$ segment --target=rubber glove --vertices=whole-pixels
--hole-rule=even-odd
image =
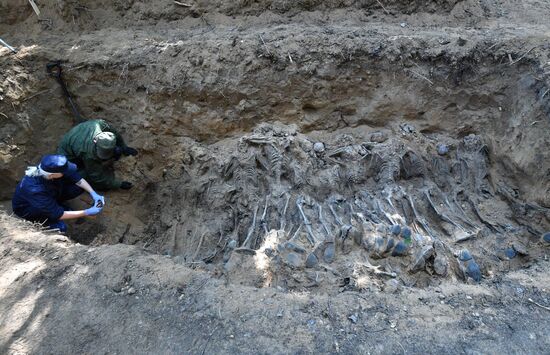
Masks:
[[[123,148],[122,149],[122,153],[126,156],[135,156],[139,153],[138,152],[136,149],[129,147],[125,147]]]
[[[122,152],[122,148],[121,148],[117,146],[114,149],[113,159],[116,161],[117,161],[121,158]]]
[[[102,211],[102,208],[96,207],[95,205],[85,210],[85,215],[88,216],[92,216],[96,215]]]
[[[121,189],[128,190],[131,188],[132,188],[133,184],[132,183],[127,181],[123,181],[120,186]]]
[[[94,206],[103,208],[105,204],[105,201],[104,196],[102,196],[98,194],[94,191],[91,192],[91,197],[93,198],[94,202]]]

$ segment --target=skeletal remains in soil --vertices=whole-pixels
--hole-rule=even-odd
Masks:
[[[419,133],[406,131],[411,138],[406,141],[392,137],[357,143],[351,136],[345,135],[330,143],[316,144],[289,128],[262,126],[251,135],[241,138],[236,151],[228,158],[218,157],[219,175],[212,183],[230,187],[232,217],[240,221],[227,225],[223,231],[232,239],[227,244],[224,260],[228,259],[232,252],[254,255],[260,250],[267,251],[273,265],[283,264],[293,268],[323,269],[335,262],[343,276],[347,272],[341,270],[345,263],[354,262],[357,270],[384,277],[395,277],[404,272],[415,273],[422,271],[446,277],[451,269],[457,277],[479,281],[482,270],[468,250],[462,250],[462,243],[475,243],[480,237],[505,236],[505,232],[524,237],[525,232],[540,235],[542,227],[548,224],[548,210],[531,203],[524,203],[504,185],[494,188],[489,172],[489,149],[480,136],[471,134],[452,144],[435,142],[423,150],[414,138]],[[484,202],[495,200],[498,196],[509,206],[515,226],[492,218],[482,207]],[[264,247],[269,234],[277,238],[269,248]],[[537,215],[538,226],[530,223],[532,215]],[[382,265],[374,265],[368,260],[378,260]]]

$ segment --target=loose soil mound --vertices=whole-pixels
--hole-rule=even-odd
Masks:
[[[63,236],[42,233],[0,213],[0,314],[0,352],[5,353],[136,353],[296,353],[303,352],[334,353],[368,353],[515,352],[544,353],[550,344],[546,335],[550,325],[547,311],[532,303],[548,304],[548,261],[544,261],[530,269],[511,273],[483,285],[461,285],[445,282],[436,288],[405,288],[397,290],[390,284],[383,293],[346,291],[332,296],[280,291],[276,289],[261,289],[224,283],[203,272],[191,270],[165,257],[148,253],[133,246],[124,245],[95,247],[76,245]]]

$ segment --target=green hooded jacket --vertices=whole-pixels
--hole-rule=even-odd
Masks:
[[[103,119],[85,121],[77,125],[64,135],[57,149],[57,153],[64,155],[72,162],[76,164],[82,177],[91,184],[94,189],[104,190],[120,188],[121,181],[115,178],[114,171],[112,165],[112,159],[104,161],[97,157],[95,145],[93,141],[94,137],[101,132],[112,132],[116,137],[116,146],[122,148],[127,147],[122,137]]]

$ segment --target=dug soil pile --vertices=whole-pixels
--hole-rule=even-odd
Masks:
[[[130,192],[107,192],[107,207],[96,219],[69,226],[70,242],[51,236],[20,236],[29,227],[3,216],[3,305],[47,302],[39,314],[56,314],[50,318],[14,311],[2,320],[21,319],[20,325],[0,328],[5,349],[53,351],[110,351],[163,349],[167,352],[204,351],[263,352],[308,351],[383,352],[464,352],[508,350],[542,352],[548,345],[548,322],[535,331],[535,317],[543,317],[550,299],[545,285],[549,245],[540,237],[550,230],[550,48],[550,5],[543,1],[396,1],[94,1],[62,1],[40,4],[38,17],[27,1],[0,1],[0,37],[18,50],[0,49],[0,198],[8,201],[26,166],[54,151],[61,137],[74,123],[57,82],[45,72],[47,62],[61,59],[66,80],[86,119],[108,119],[140,153],[116,163],[117,175],[136,184]],[[48,325],[64,319],[90,328],[89,336],[60,343],[54,340],[63,333]],[[75,299],[79,283],[91,292],[80,291],[85,317],[78,319],[76,305],[58,307],[59,298]],[[118,320],[114,315],[91,317],[92,312],[110,312],[120,306],[125,312]],[[446,343],[430,334],[437,328],[457,338]],[[21,296],[37,286],[44,290],[43,296]],[[120,335],[108,334],[105,324],[118,324]],[[425,315],[437,304],[441,318]],[[396,312],[411,321],[395,323]],[[288,310],[305,308],[303,317]],[[523,336],[509,337],[519,327]],[[157,328],[167,336],[156,338]],[[202,325],[191,330],[189,322]]]

